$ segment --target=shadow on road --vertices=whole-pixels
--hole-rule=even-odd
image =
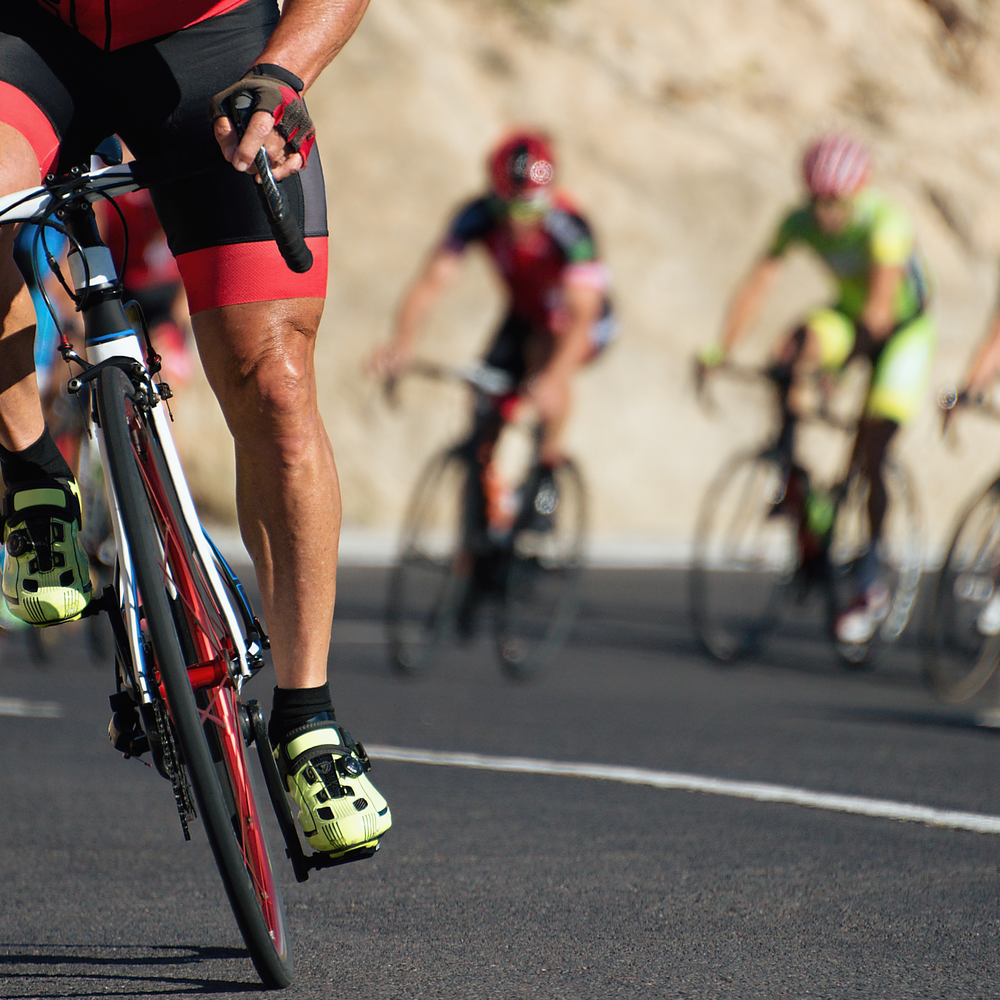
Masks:
[[[248,982],[224,976],[211,977],[185,975],[185,969],[194,965],[203,973],[206,963],[239,963],[241,973],[253,975],[244,949],[193,945],[96,947],[92,945],[58,945],[27,944],[0,950],[0,980],[4,985],[3,997],[13,1000],[26,1000],[71,995],[79,998],[236,994],[259,992],[262,988],[258,980]]]

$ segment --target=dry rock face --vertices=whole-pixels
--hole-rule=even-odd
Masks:
[[[393,409],[365,373],[365,357],[388,333],[399,298],[456,204],[482,187],[484,155],[510,124],[545,126],[558,141],[561,180],[591,218],[612,273],[621,325],[619,342],[581,377],[569,440],[592,485],[594,534],[603,539],[641,538],[682,551],[689,540],[701,494],[726,453],[760,439],[768,425],[767,396],[754,388],[719,385],[713,413],[698,407],[690,383],[690,361],[699,346],[716,336],[731,292],[767,239],[781,211],[799,196],[798,163],[804,144],[829,127],[848,127],[871,142],[880,186],[913,212],[923,250],[934,275],[941,346],[924,412],[900,437],[900,452],[915,472],[932,543],[939,545],[966,494],[1000,467],[1000,428],[974,418],[963,421],[957,450],[941,442],[933,391],[959,378],[996,302],[1000,245],[1000,5],[993,0],[420,0],[377,0],[349,45],[309,94],[327,180],[331,239],[330,294],[317,349],[322,407],[339,462],[347,527],[391,533],[399,524],[407,492],[426,456],[464,427],[465,398],[457,388],[407,383]],[[483,348],[503,304],[486,265],[472,253],[461,283],[436,310],[425,336],[423,355],[440,360],[469,360]],[[232,473],[215,404],[202,384],[178,405],[178,422],[198,494],[217,514],[232,517]],[[776,296],[739,352],[748,362],[763,359],[774,340],[805,307],[825,300],[830,287],[810,259],[791,258]],[[816,464],[833,474],[843,455],[842,441],[812,434],[805,443]],[[219,454],[206,453],[207,428],[218,429]]]

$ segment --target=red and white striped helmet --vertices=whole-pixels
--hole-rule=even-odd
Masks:
[[[803,175],[808,190],[814,197],[833,198],[853,195],[867,182],[871,169],[871,156],[865,145],[845,133],[832,133],[820,139],[809,148],[803,160]]]
[[[549,138],[541,132],[519,131],[508,136],[490,155],[488,162],[488,170],[493,189],[500,198],[506,200],[530,195],[536,190],[547,187],[554,180],[554,156]]]

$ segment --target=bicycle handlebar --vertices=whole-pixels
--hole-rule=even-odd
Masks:
[[[287,210],[273,175],[265,148],[261,146],[255,157],[255,164],[260,180],[258,193],[268,219],[271,232],[288,267],[295,273],[304,273],[312,267],[313,255],[305,243],[303,231],[297,220]],[[238,93],[226,100],[228,114],[241,140],[253,111],[252,99],[248,93]]]
[[[52,225],[48,218],[58,207],[59,203],[80,200],[92,202],[146,188],[158,177],[178,180],[205,172],[203,161],[193,165],[188,159],[175,153],[158,158],[89,170],[77,167],[64,176],[47,178],[44,185],[0,197],[0,225],[27,222]],[[298,221],[286,208],[262,147],[255,162],[263,181],[258,187],[271,230],[279,249],[289,268],[299,274],[311,269],[313,259]]]
[[[777,390],[781,390],[790,385],[792,378],[790,371],[783,366],[776,364],[765,366],[748,366],[726,360],[712,367],[705,367],[701,362],[696,361],[695,379],[697,396],[703,404],[709,405],[713,402],[709,397],[707,390],[708,375],[718,372],[741,382],[768,382]],[[822,423],[841,431],[852,432],[857,429],[857,421],[840,417],[829,410],[826,399],[822,398],[817,406],[813,409],[801,414],[795,414],[795,419],[808,422]],[[811,375],[812,380],[821,386],[823,376],[823,372],[816,372]]]
[[[1000,420],[1000,407],[983,395],[974,395],[964,391],[960,392],[953,387],[949,387],[940,390],[937,397],[937,406],[943,411],[946,418],[961,408],[966,408],[990,418]]]
[[[383,385],[386,397],[391,405],[395,406],[397,401],[396,389],[400,378],[406,375],[413,374],[442,381],[461,382],[488,396],[501,397],[513,391],[516,385],[515,381],[509,373],[481,362],[472,362],[462,365],[449,365],[423,360],[416,360],[411,362],[400,372],[385,378]]]
[[[70,200],[75,196],[82,200],[93,202],[105,196],[112,197],[141,189],[145,184],[136,179],[132,169],[133,163],[85,171],[77,167],[64,177],[55,179],[44,185],[0,197],[0,225],[24,222],[44,223],[47,217],[59,202]]]
[[[463,382],[487,395],[502,396],[512,391],[515,386],[515,380],[508,372],[481,362],[471,362],[466,364],[450,366],[423,360],[416,360],[408,366],[407,371],[427,377],[446,381]]]

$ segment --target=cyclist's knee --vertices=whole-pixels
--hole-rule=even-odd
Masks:
[[[0,196],[36,186],[40,183],[40,173],[37,159],[28,140],[14,127],[0,122]],[[21,279],[13,261],[12,252],[17,226],[0,226],[0,286],[2,290],[4,313],[9,306],[10,300],[20,287]]]
[[[0,122],[0,194],[5,194],[39,185],[41,181],[40,169],[37,158],[30,143],[20,131],[8,124]],[[12,227],[4,227],[5,231]]]
[[[237,440],[245,433],[248,438],[264,434],[271,438],[294,440],[299,435],[311,436],[319,419],[313,356],[320,309],[297,309],[294,303],[260,303],[208,311],[213,315],[199,314],[193,318],[206,373]]]
[[[781,366],[790,368],[798,363],[802,358],[808,342],[808,331],[806,325],[801,325],[791,332],[779,346],[776,355],[776,363]]]

